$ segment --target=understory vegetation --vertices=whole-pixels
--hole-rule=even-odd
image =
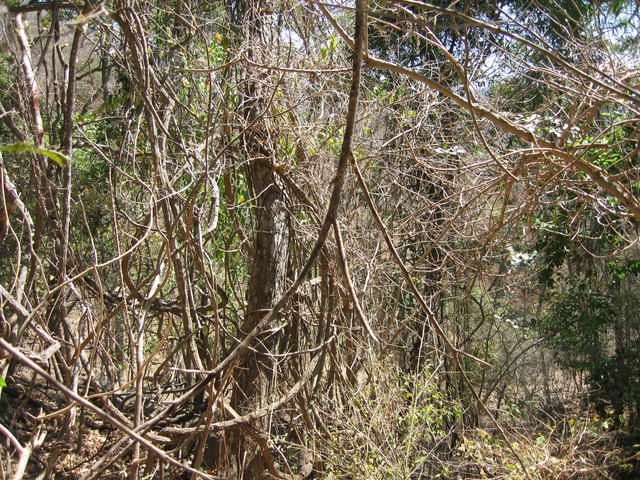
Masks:
[[[273,0],[148,2],[131,0],[69,2],[7,2],[0,7],[0,479],[440,479],[620,479],[640,476],[640,55],[640,7],[633,1],[507,0],[489,3],[399,0],[326,3]]]

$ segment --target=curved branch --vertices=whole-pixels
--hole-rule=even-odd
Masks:
[[[384,239],[391,254],[402,273],[405,281],[410,288],[428,319],[429,323],[442,340],[450,354],[458,371],[477,404],[488,416],[518,461],[527,479],[531,478],[522,459],[509,442],[505,431],[496,420],[480,397],[467,375],[460,362],[459,355],[466,356],[484,365],[491,366],[485,362],[459,349],[451,342],[438,321],[435,314],[417,287],[408,269],[401,258],[382,221],[374,204],[357,164],[354,159],[352,166],[366,202]]]
[[[86,399],[69,389],[55,378],[24,355],[16,348],[7,343],[4,339],[0,338],[0,346],[12,355],[18,361],[48,381],[67,397],[95,413],[132,439],[144,446],[159,457],[191,473],[206,479],[213,480],[221,478],[212,476],[194,469],[177,461],[140,434],[132,430],[120,421],[116,419]]]
[[[557,157],[564,163],[583,172],[605,191],[622,203],[636,220],[640,221],[640,206],[637,200],[629,189],[618,183],[613,183],[605,170],[576,156],[568,149],[562,148],[552,142],[547,141],[537,136],[530,130],[520,125],[496,111],[468,100],[439,83],[422,74],[387,61],[369,55],[365,60],[366,66],[379,68],[404,75],[433,89],[454,102],[462,108],[489,121],[509,133],[532,145],[543,155]],[[318,4],[330,23],[334,26],[345,42],[352,46],[353,42],[324,5]],[[468,17],[463,18],[469,21],[473,20],[478,26],[491,27],[492,31],[507,35],[508,33],[501,29]],[[552,55],[552,53],[520,38],[509,34],[513,38],[533,48],[540,49],[544,53]],[[449,10],[427,5],[435,11],[441,11],[445,13],[453,13]],[[568,68],[571,66],[554,56],[553,60]],[[601,86],[606,86],[589,75],[588,78]],[[570,71],[576,71],[585,77],[585,73],[574,67]],[[623,94],[615,89],[616,94]]]

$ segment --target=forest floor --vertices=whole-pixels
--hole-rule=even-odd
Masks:
[[[640,437],[627,426],[614,426],[612,420],[593,413],[573,409],[559,414],[547,414],[545,420],[532,421],[514,417],[502,423],[508,438],[508,445],[498,431],[487,425],[481,428],[466,429],[450,453],[429,468],[429,478],[422,474],[416,478],[470,479],[525,479],[524,466],[530,479],[629,479],[640,478]],[[2,391],[0,399],[0,422],[8,428],[23,446],[31,443],[37,418],[46,418],[41,424],[45,437],[41,445],[33,451],[23,478],[76,480],[87,473],[98,458],[102,457],[121,435],[115,428],[80,409],[77,416],[77,424],[73,440],[58,435],[65,430],[67,400],[61,393],[38,378],[34,380],[24,371],[19,371]],[[6,438],[0,445],[0,478],[10,478],[19,456]],[[102,480],[128,478],[129,466],[127,458],[115,462],[98,476]],[[339,474],[315,471],[309,478],[362,478],[362,472],[347,473],[343,470]],[[163,478],[173,479],[186,478],[183,473],[172,467],[164,472]],[[372,471],[370,478],[399,479],[399,474]],[[156,478],[151,472],[147,472],[147,478]],[[181,460],[188,464],[189,457]]]

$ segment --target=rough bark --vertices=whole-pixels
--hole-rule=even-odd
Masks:
[[[243,116],[249,127],[242,138],[245,153],[248,157],[246,172],[253,193],[255,222],[254,255],[247,293],[247,313],[242,326],[241,334],[245,335],[253,330],[265,314],[272,309],[285,292],[289,244],[289,214],[286,204],[285,192],[274,173],[275,153],[273,132],[274,126],[265,120],[263,114],[268,109],[271,96],[267,81],[255,81],[264,75],[250,75],[245,88]],[[273,325],[266,324],[253,349],[246,352],[238,362],[235,373],[235,386],[232,400],[233,408],[241,414],[246,414],[268,403],[272,393],[271,363],[269,352],[277,340],[277,334],[268,334]],[[244,23],[245,27],[245,38],[248,43],[247,58],[260,63],[268,63],[275,28],[271,21],[272,11],[264,2],[250,0],[246,4]],[[260,446],[247,433],[248,429],[236,429],[232,435],[233,440],[232,447],[239,478],[251,479],[262,478],[265,462]],[[260,424],[251,426],[259,434],[264,430]]]

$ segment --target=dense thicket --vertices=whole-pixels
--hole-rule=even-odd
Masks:
[[[640,222],[638,11],[632,2],[518,1],[476,5],[404,1],[336,4],[261,1],[162,3],[115,0],[98,4],[57,1],[7,4],[1,13],[0,112],[0,421],[2,478],[529,478],[612,478],[634,473],[640,370],[638,226]]]

